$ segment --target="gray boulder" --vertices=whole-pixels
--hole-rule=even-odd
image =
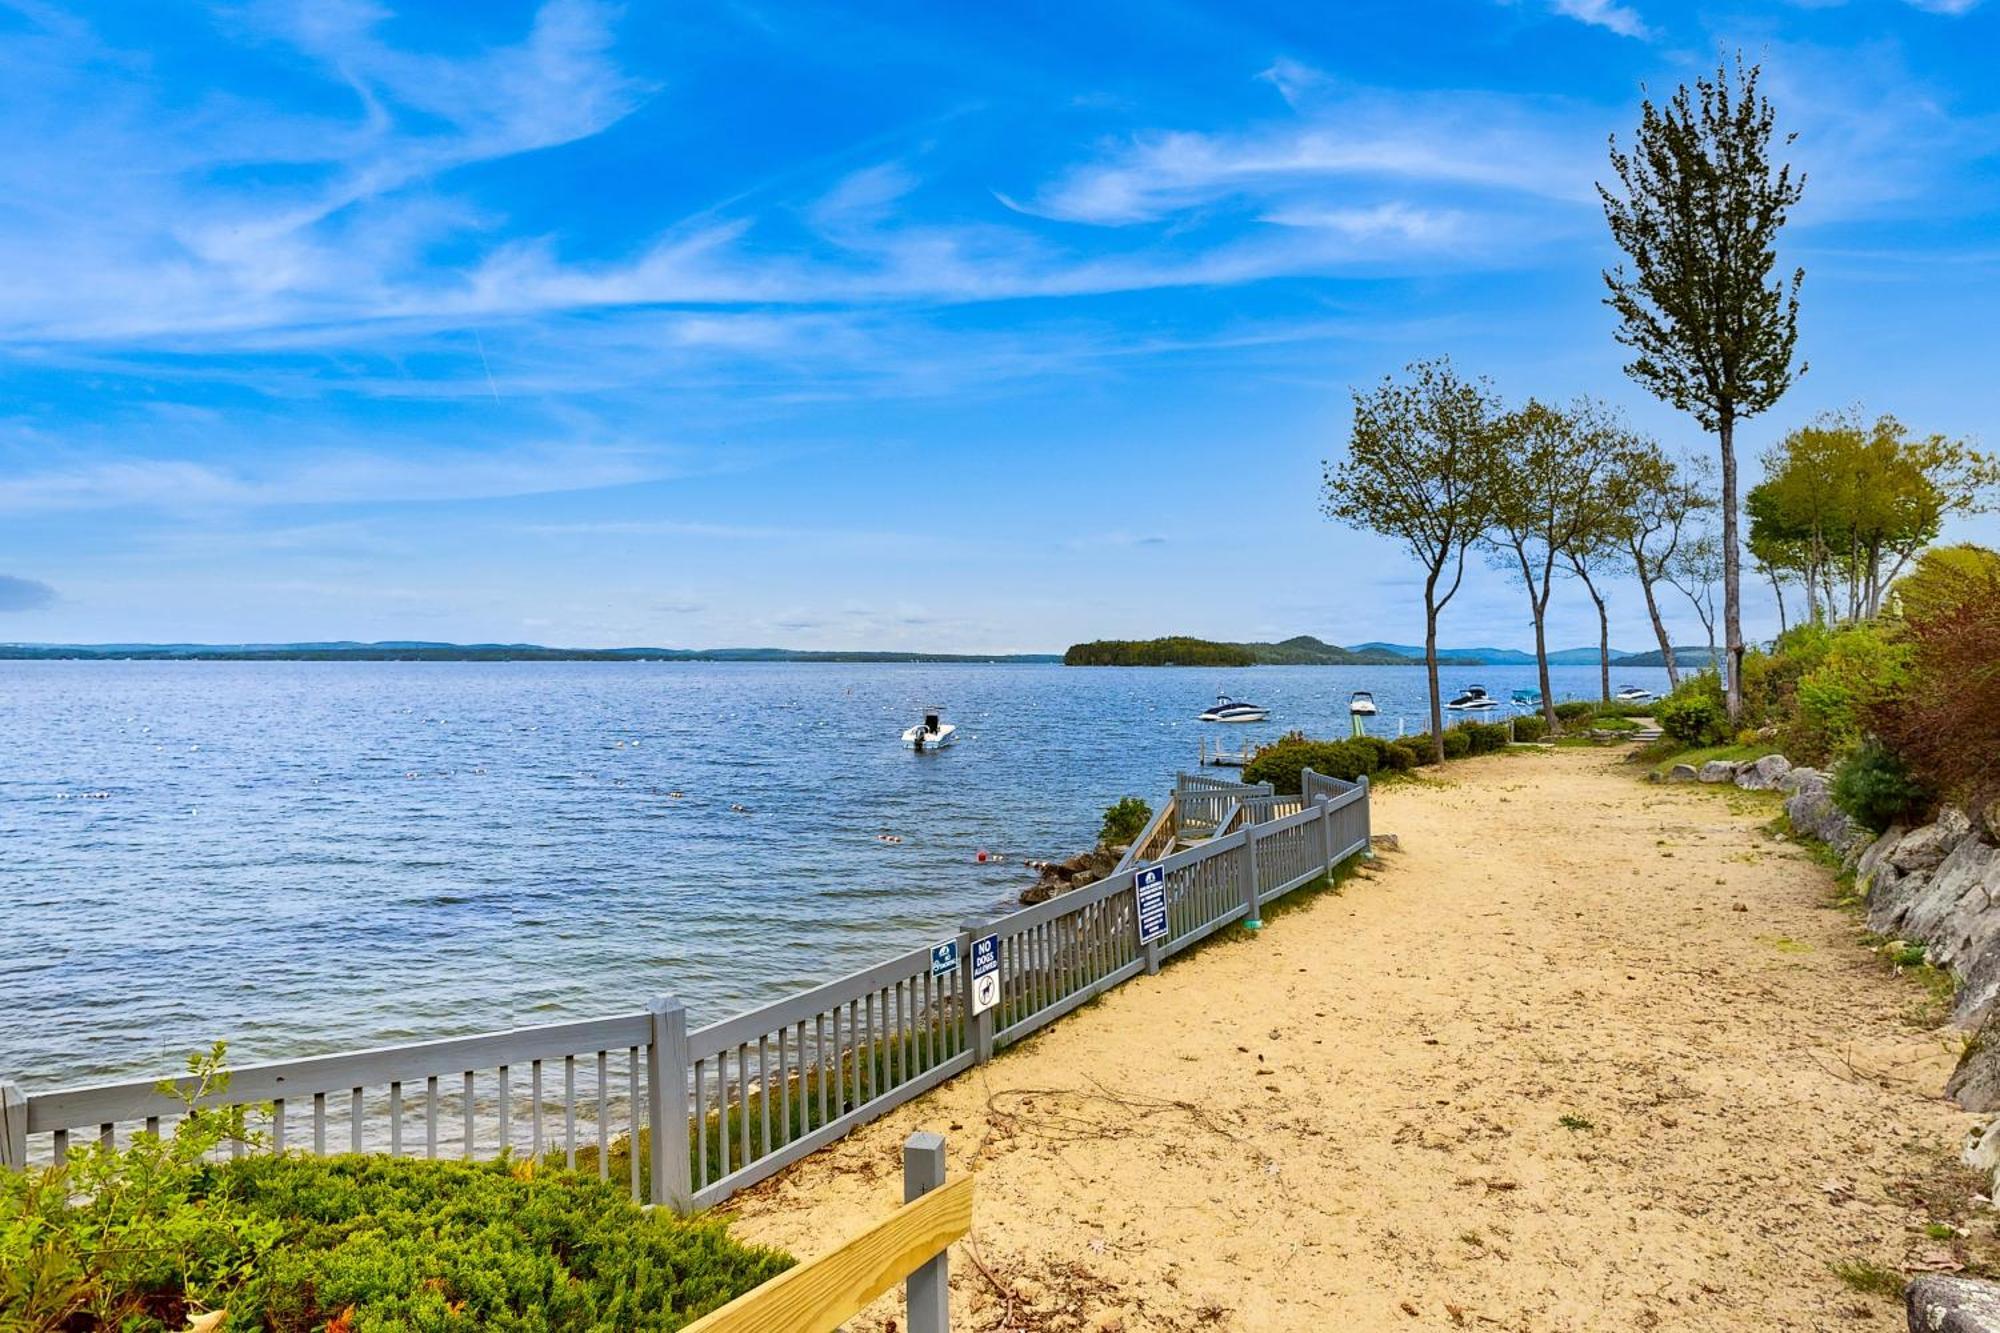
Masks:
[[[1786,813],[1796,834],[1815,838],[1842,855],[1867,837],[1866,833],[1832,802],[1830,784],[1824,775],[1815,773],[1812,780],[1797,787],[1786,803]]]
[[[1971,819],[1961,811],[1948,807],[1942,810],[1934,823],[1916,829],[1903,838],[1889,855],[1890,865],[1905,873],[1928,870],[1938,866],[1970,835],[1972,828]]]
[[[1929,873],[1902,916],[1902,932],[1909,938],[1926,944],[1935,963],[1963,972],[1977,960],[2000,933],[2000,905],[1994,900],[2000,892],[2000,850],[1975,839],[1967,839]],[[1912,872],[1913,880],[1922,872]]]
[[[1968,1111],[1990,1112],[2000,1108],[2000,1034],[1990,1034],[1982,1029],[1966,1045],[1945,1089],[1946,1096]],[[1970,1138],[1964,1155],[1966,1161],[1991,1179],[2000,1161],[2000,1121],[1996,1121]]]
[[[1825,774],[1813,768],[1801,766],[1791,768],[1778,779],[1778,788],[1788,793],[1796,792],[1816,783],[1823,784],[1829,780]]]
[[[1782,754],[1770,754],[1750,763],[1738,766],[1735,781],[1738,787],[1750,790],[1773,790],[1778,788],[1780,782],[1792,769],[1790,762]]]
[[[1677,763],[1667,772],[1666,781],[1671,783],[1688,782],[1696,781],[1698,776],[1697,771],[1693,766],[1685,763]]]
[[[1731,783],[1736,779],[1737,769],[1736,764],[1726,761],[1712,760],[1703,764],[1698,773],[1698,778],[1702,783],[1711,784]]]
[[[1888,868],[1888,858],[1902,838],[1909,832],[1904,826],[1897,824],[1892,826],[1865,849],[1856,865],[1857,880],[1864,889],[1871,888],[1876,875],[1882,870]]]
[[[1935,1274],[1923,1274],[1912,1280],[1905,1291],[1906,1316],[1911,1333],[2000,1333],[2000,1286],[1986,1281]]]

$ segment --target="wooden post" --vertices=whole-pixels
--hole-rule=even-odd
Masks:
[[[949,1333],[948,1251],[941,1251],[909,1275],[906,1285],[907,1333]],[[945,1140],[935,1133],[917,1132],[906,1141],[904,1153],[904,1189],[906,1205],[944,1185],[947,1171]]]
[[[1253,932],[1261,929],[1256,850],[1258,824],[1254,820],[1254,812],[1246,809],[1245,840],[1245,857],[1246,881],[1244,889],[1246,906],[1245,927]]]
[[[25,1095],[12,1081],[0,1081],[0,1169],[25,1169],[28,1163],[26,1138],[27,1122]]]
[[[673,997],[660,997],[647,1006],[652,1026],[648,1050],[647,1083],[651,1203],[684,1215],[692,1210],[691,1166],[689,1140],[688,1057],[686,1011],[682,1003]]]
[[[982,923],[963,923],[961,927],[961,974],[966,978],[962,992],[967,1020],[967,1029],[976,1064],[983,1064],[992,1059],[994,1053],[996,1009],[989,1009],[976,1015],[971,1012],[970,970],[971,966],[971,939],[989,932]],[[1005,978],[1002,974],[1002,1003],[1005,999]]]
[[[1372,842],[1372,820],[1371,803],[1372,793],[1367,775],[1363,775],[1358,779],[1362,790],[1360,805],[1362,830],[1361,855],[1364,859],[1373,859]]]
[[[1333,850],[1331,825],[1327,797],[1322,794],[1315,797],[1315,801],[1318,811],[1318,818],[1315,823],[1319,840],[1320,858],[1323,868],[1323,873],[1330,874],[1333,868]]]

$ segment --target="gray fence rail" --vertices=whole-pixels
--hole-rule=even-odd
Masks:
[[[625,1182],[633,1198],[685,1211],[711,1206],[978,1063],[1103,993],[1236,922],[1259,923],[1262,906],[1318,878],[1369,847],[1369,788],[1305,772],[1302,796],[1273,796],[1267,786],[1183,779],[1174,802],[1211,802],[1218,835],[1150,863],[1164,872],[1169,933],[1142,946],[1139,940],[1135,863],[1091,885],[999,918],[962,926],[954,960],[926,947],[721,1022],[690,1031],[682,1005],[669,997],[626,1015],[234,1068],[220,1104],[258,1106],[259,1150],[493,1158],[504,1153],[561,1163]],[[111,1145],[170,1127],[184,1103],[144,1080],[29,1094],[0,1081],[0,1167],[60,1161],[84,1138]],[[992,1009],[972,1014],[970,965],[974,938],[998,936],[999,999]]]

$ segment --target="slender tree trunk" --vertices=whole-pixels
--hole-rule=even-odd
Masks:
[[[1426,662],[1429,691],[1432,746],[1436,764],[1442,765],[1445,761],[1437,643],[1438,612],[1434,601],[1436,573],[1426,583],[1425,594],[1426,616]]]
[[[1721,455],[1724,576],[1724,624],[1729,666],[1725,697],[1727,713],[1732,732],[1739,726],[1742,708],[1740,673],[1744,650],[1741,622],[1740,589],[1740,558],[1738,530],[1737,468],[1733,438],[1734,418],[1732,409],[1726,407],[1717,421]]]
[[[1780,617],[1780,631],[1782,636],[1788,629],[1786,610],[1781,580],[1777,570],[1774,568],[1769,571],[1769,576],[1777,603],[1778,612]]]
[[[1670,690],[1678,687],[1680,680],[1674,651],[1655,593],[1655,577],[1650,571],[1643,557],[1635,551],[1635,568],[1644,596],[1650,619],[1663,655],[1663,662],[1669,677]]]
[[[1596,607],[1600,622],[1600,645],[1601,701],[1607,703],[1611,701],[1609,658],[1608,610],[1605,599],[1598,592],[1584,567],[1572,560],[1572,567],[1586,588]]]
[[[1539,685],[1542,696],[1542,713],[1552,732],[1558,724],[1554,709],[1545,634],[1545,611],[1547,596],[1546,591],[1535,605],[1534,622]]]

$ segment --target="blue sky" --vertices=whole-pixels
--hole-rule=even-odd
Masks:
[[[1981,437],[2000,397],[1990,313],[2000,292],[1998,5],[1962,0],[1679,6],[1643,0],[1340,4],[681,5],[268,3],[0,4],[0,639],[46,641],[378,638],[1040,650],[1099,635],[1417,637],[1417,582],[1392,548],[1318,517],[1319,464],[1342,447],[1352,386],[1440,352],[1516,397],[1599,393],[1674,447],[1709,445],[1623,377],[1597,274],[1613,257],[1594,195],[1609,132],[1629,132],[1643,88],[1664,92],[1738,46],[1760,61],[1809,183],[1783,258],[1807,267],[1801,347],[1811,372],[1746,434],[1747,456],[1817,411],[1858,404],[1925,429]],[[1449,615],[1450,640],[1526,644],[1525,599],[1484,569]],[[1588,602],[1559,588],[1554,639],[1593,639]],[[1614,639],[1650,646],[1637,594],[1619,590]],[[1751,632],[1771,630],[1766,596],[1751,600]],[[1989,518],[1953,535],[2000,538]]]

